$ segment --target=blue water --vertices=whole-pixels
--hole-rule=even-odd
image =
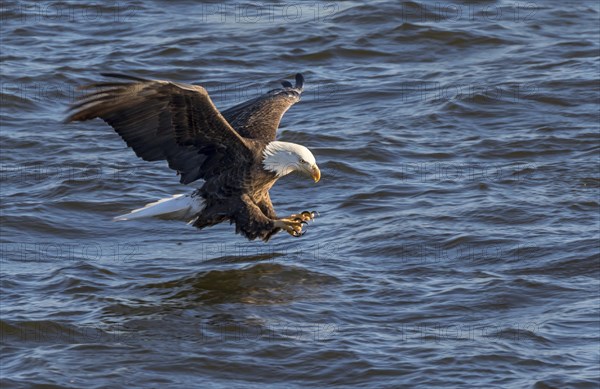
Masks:
[[[114,3],[6,1],[2,2],[1,136],[1,382],[3,387],[211,387],[220,388],[287,387],[471,387],[598,388],[600,377],[599,189],[600,9],[594,1],[346,2],[289,3],[285,2],[199,4],[182,1],[121,1]],[[286,112],[278,137],[311,148],[323,173],[318,185],[294,174],[280,180],[270,193],[277,211],[283,215],[309,209],[321,213],[301,239],[279,233],[268,244],[244,240],[228,223],[200,231],[182,223],[157,220],[115,223],[113,217],[171,194],[191,192],[164,163],[140,161],[112,129],[101,121],[62,125],[67,106],[82,93],[76,87],[99,79],[105,70],[204,85],[220,110],[255,97],[301,71],[307,80],[303,100]]]

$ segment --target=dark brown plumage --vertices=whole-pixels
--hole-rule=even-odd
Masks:
[[[285,112],[293,105],[299,101],[303,89],[304,77],[300,74],[296,74],[296,87],[286,81],[282,82],[284,88],[273,90],[264,95],[239,104],[226,110],[222,113],[225,118],[238,133],[243,137],[260,140],[268,142],[275,140],[280,121]]]
[[[251,239],[259,238],[266,241],[282,227],[294,235],[299,235],[296,219],[289,226],[280,222],[273,209],[268,192],[278,177],[277,173],[264,168],[263,163],[265,147],[275,139],[278,126],[283,115],[292,105],[299,101],[303,88],[303,76],[297,73],[295,87],[286,81],[282,82],[283,88],[272,90],[264,95],[240,104],[220,113],[211,100],[206,90],[200,86],[166,81],[152,80],[117,74],[102,74],[120,80],[113,82],[94,83],[83,88],[93,90],[70,108],[71,112],[65,122],[82,121],[99,118],[111,125],[137,156],[147,161],[166,160],[170,168],[179,172],[181,183],[187,184],[199,179],[205,180],[204,185],[191,196],[202,196],[203,211],[194,215],[194,225],[201,228],[227,220],[236,223],[236,231]]]

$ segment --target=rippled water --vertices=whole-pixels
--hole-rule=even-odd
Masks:
[[[1,216],[2,322],[2,386],[13,387],[52,384],[58,387],[321,387],[330,385],[376,387],[599,387],[599,317],[599,5],[592,1],[356,2],[212,3],[206,6],[183,0],[108,3],[8,1],[2,2]],[[203,84],[222,109],[274,88],[280,80],[302,71],[308,81],[302,102],[285,114],[279,139],[303,144],[312,149],[324,173],[317,186],[297,176],[284,177],[271,192],[279,214],[316,208],[321,215],[300,240],[279,233],[269,244],[245,241],[227,224],[200,231],[184,224],[158,220],[114,224],[110,218],[156,199],[188,191],[163,163],[149,164],[137,159],[110,128],[100,121],[71,125],[61,124],[66,106],[79,94],[77,86],[97,79],[103,70]]]

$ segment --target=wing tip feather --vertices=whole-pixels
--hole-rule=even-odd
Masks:
[[[305,82],[304,77],[301,73],[297,73],[295,77],[296,85],[295,83],[295,88],[301,90],[303,90],[304,80]]]

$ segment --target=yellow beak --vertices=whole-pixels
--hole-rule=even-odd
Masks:
[[[316,184],[320,179],[321,177],[321,173],[317,165],[313,165],[312,168],[312,176]]]

